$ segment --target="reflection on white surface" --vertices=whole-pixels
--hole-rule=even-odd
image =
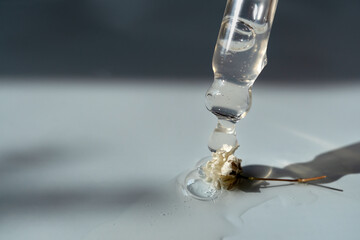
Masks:
[[[315,145],[319,145],[325,148],[336,148],[336,145],[323,139],[317,137],[311,134],[303,132],[293,129],[284,127],[284,130],[288,131],[288,132],[293,134],[300,138],[303,138],[308,141],[313,143]]]
[[[283,177],[296,177],[317,176],[326,173],[325,186],[343,189],[344,193],[313,185],[292,184],[284,186],[259,184],[242,186],[242,190],[226,193],[216,201],[206,203],[184,197],[176,186],[174,177],[192,167],[195,161],[208,154],[207,140],[216,120],[204,107],[203,96],[206,85],[151,85],[146,86],[109,83],[105,84],[51,84],[1,83],[0,92],[0,239],[65,239],[122,239],[127,236],[131,239],[159,239],[171,236],[175,239],[192,239],[196,236],[201,239],[264,239],[269,238],[286,239],[333,238],[355,239],[359,235],[360,193],[358,186],[360,169],[359,156],[360,149],[358,125],[360,112],[356,103],[360,102],[360,84],[309,89],[291,86],[279,88],[257,85],[252,109],[247,118],[241,121],[237,130],[240,147],[237,155],[243,159],[244,169],[247,173]],[[294,132],[311,135],[311,139],[294,134]],[[337,114],[333,115],[333,109],[337,109]]]

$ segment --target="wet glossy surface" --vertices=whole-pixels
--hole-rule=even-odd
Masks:
[[[199,201],[183,194],[184,173],[194,166],[196,161],[209,154],[207,140],[216,120],[204,107],[203,93],[208,85],[183,84],[179,85],[151,84],[52,84],[0,83],[0,239],[66,239],[217,239],[340,239],[357,239],[359,234],[360,204],[359,176],[360,171],[359,106],[359,84],[315,86],[309,88],[301,86],[267,86],[259,81],[255,86],[253,107],[246,118],[241,121],[237,129],[240,147],[236,153],[243,161],[244,171],[250,175],[273,177],[310,177],[326,174],[323,186],[297,184],[255,183],[243,182],[239,190],[224,193],[214,201]],[[326,187],[345,190],[340,192]]]

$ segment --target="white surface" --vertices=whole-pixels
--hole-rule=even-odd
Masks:
[[[20,83],[14,84],[3,82],[0,87],[0,239],[106,239],[133,239],[147,233],[147,239],[169,239],[168,232],[174,232],[172,239],[183,239],[198,234],[192,223],[200,225],[203,233],[204,226],[198,223],[207,219],[213,230],[218,223],[220,228],[204,239],[218,239],[222,236],[226,239],[325,239],[356,239],[360,232],[360,205],[359,174],[348,174],[325,185],[345,190],[340,192],[314,186],[295,185],[262,189],[258,192],[230,192],[214,203],[206,203],[187,199],[185,204],[168,197],[160,199],[173,214],[166,216],[169,220],[150,228],[145,227],[149,220],[140,216],[157,217],[162,216],[161,208],[154,207],[142,213],[135,209],[152,201],[147,198],[157,191],[172,191],[165,187],[173,184],[175,177],[190,168],[201,158],[208,155],[207,140],[217,120],[204,108],[204,94],[209,84],[203,85],[193,83],[173,85],[159,84],[99,84],[91,83],[64,84]],[[254,85],[252,109],[246,118],[241,121],[237,129],[240,146],[237,155],[243,159],[243,165],[257,164],[281,168],[293,163],[302,163],[311,161],[320,155],[353,144],[359,152],[360,114],[360,84],[317,86],[266,86],[259,81]],[[351,159],[351,153],[348,159],[352,166],[349,173],[359,168],[360,159]],[[125,233],[135,226],[139,234],[131,237]],[[177,227],[169,228],[167,233],[162,227],[172,220]],[[178,209],[191,209],[182,211],[174,210],[171,201],[175,201]],[[230,206],[238,206],[235,212],[230,211]],[[192,230],[186,233],[180,226]],[[207,213],[212,209],[217,209],[216,213]],[[162,228],[164,234],[156,236]],[[132,222],[125,220],[132,217]]]

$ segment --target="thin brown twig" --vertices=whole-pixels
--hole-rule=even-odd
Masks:
[[[290,179],[286,179],[270,178],[265,178],[251,177],[247,177],[248,180],[254,180],[271,181],[279,181],[294,182],[298,182],[303,183],[311,181],[313,181],[326,178],[326,176],[318,176],[320,177],[306,178]]]

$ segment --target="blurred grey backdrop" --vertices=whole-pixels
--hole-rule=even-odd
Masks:
[[[211,59],[226,0],[133,0],[129,1],[117,0],[0,0],[0,77],[73,77],[121,79],[123,77],[144,77],[149,79],[212,78]],[[360,35],[359,18],[360,0],[279,0],[268,51],[269,63],[262,74],[262,78],[285,81],[310,80],[322,81],[337,80],[354,80],[360,77],[360,71],[358,66]]]

